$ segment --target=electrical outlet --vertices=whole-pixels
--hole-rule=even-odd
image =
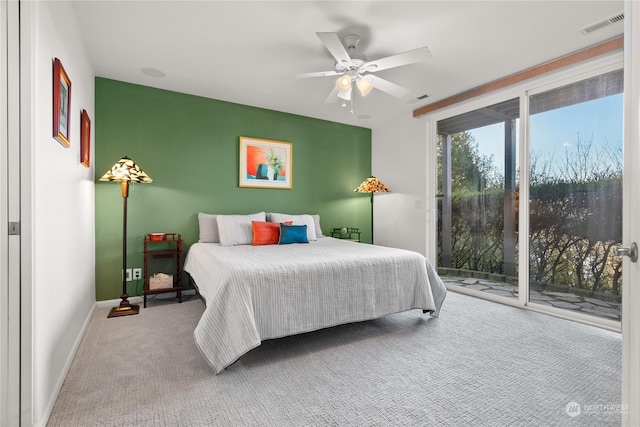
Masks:
[[[141,278],[142,273],[142,269],[140,268],[134,268],[133,271],[133,280],[140,280]]]
[[[126,281],[131,281],[132,279],[132,269],[127,269],[123,271],[123,272],[126,278]]]

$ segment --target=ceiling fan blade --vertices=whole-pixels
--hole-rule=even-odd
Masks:
[[[342,63],[347,64],[351,63],[351,59],[345,48],[341,42],[337,34],[329,32],[316,32],[316,34],[320,39],[328,50],[336,60],[338,63]]]
[[[333,90],[331,92],[325,100],[324,102],[327,103],[334,103],[338,101],[338,95],[337,97],[338,91],[337,87],[334,86]]]
[[[379,77],[374,75],[365,75],[364,79],[372,84],[375,88],[394,96],[400,98],[408,94],[410,91],[400,86]]]
[[[317,77],[334,76],[339,75],[344,73],[333,70],[330,71],[324,71],[318,72],[304,73],[296,75],[296,77],[301,78]]]
[[[368,62],[359,67],[360,71],[375,72],[391,68],[402,66],[421,61],[426,60],[432,57],[428,47],[423,47],[395,55]]]

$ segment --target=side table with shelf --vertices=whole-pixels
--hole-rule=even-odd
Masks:
[[[170,292],[176,292],[179,304],[182,299],[182,240],[180,234],[174,233],[154,233],[152,234],[147,234],[144,239],[144,301],[143,307],[146,308],[147,300],[148,295]],[[174,266],[171,272],[174,273],[170,286],[164,286],[152,289],[150,285],[150,277],[155,272],[149,264],[152,260],[158,258],[173,258]]]

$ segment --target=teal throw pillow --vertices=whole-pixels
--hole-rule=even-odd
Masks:
[[[287,225],[280,222],[280,235],[279,244],[306,243],[308,243],[307,232],[307,225]]]

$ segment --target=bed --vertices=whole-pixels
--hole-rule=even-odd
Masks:
[[[201,221],[201,240],[189,248],[184,268],[206,303],[206,308],[194,332],[195,342],[211,368],[218,373],[265,340],[311,331],[342,324],[378,318],[389,314],[416,309],[437,317],[446,294],[446,288],[432,267],[424,257],[416,252],[320,236],[303,244],[226,244],[202,239],[203,229]]]

